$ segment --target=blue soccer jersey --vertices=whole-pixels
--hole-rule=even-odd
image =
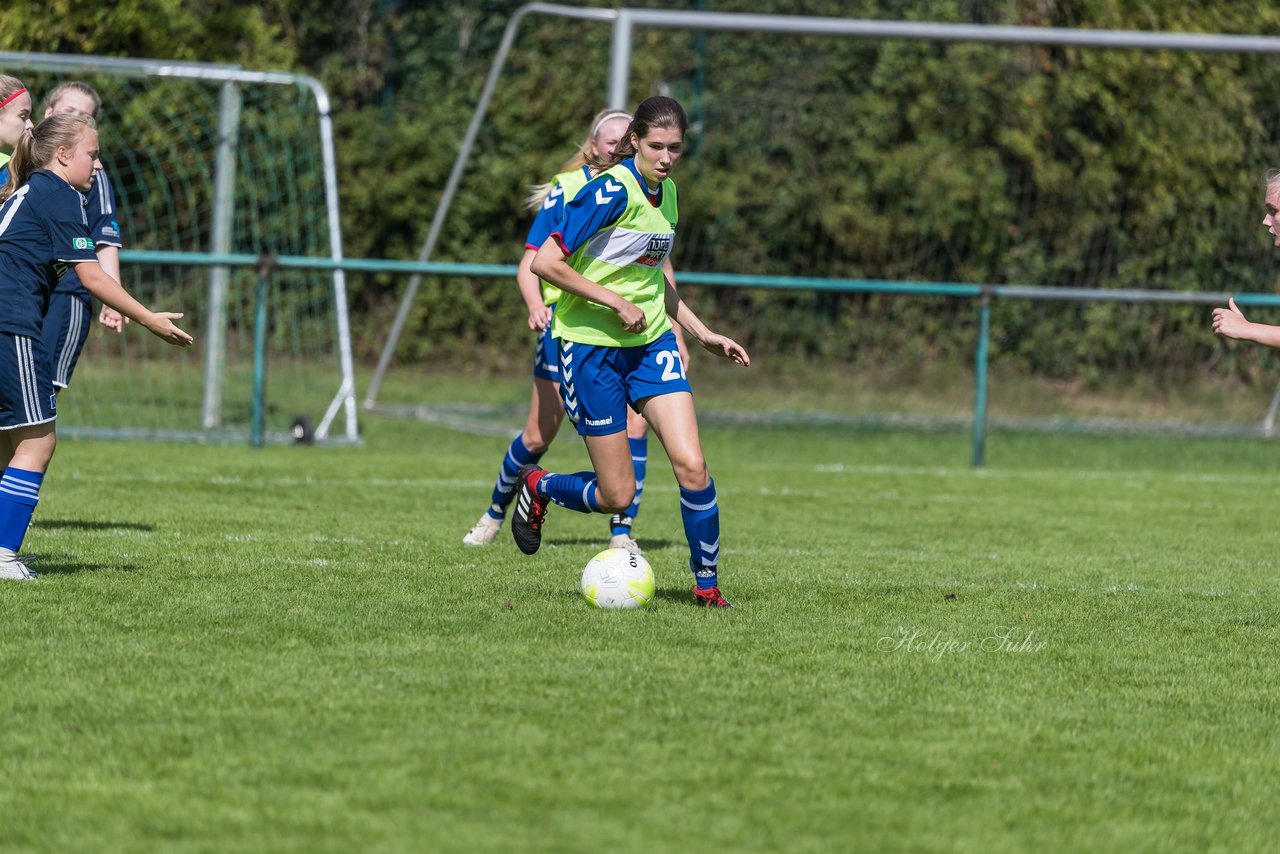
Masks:
[[[58,277],[55,272],[57,265],[97,260],[90,232],[84,197],[64,180],[51,172],[40,169],[0,207],[0,331],[34,337],[40,337],[43,315],[49,294]]]
[[[91,235],[96,249],[105,246],[122,247],[122,243],[113,188],[105,171],[95,173],[86,195],[86,213]],[[68,267],[56,286],[57,293],[69,293],[89,300],[90,295],[80,282],[73,268]]]
[[[565,205],[570,199],[565,198],[565,188],[557,181],[552,187],[547,197],[544,201],[530,228],[525,245],[529,249],[537,250],[558,226],[563,215]],[[582,166],[581,170],[585,179],[590,180],[591,176],[589,166]]]
[[[597,233],[611,225],[621,218],[628,205],[627,193],[606,193],[604,189],[607,176],[602,173],[586,185],[574,199],[566,202],[562,219],[557,228],[551,235],[560,246],[566,257],[571,255]],[[659,207],[662,200],[662,186],[655,192],[649,192],[645,180],[636,167],[632,157],[621,162],[635,175],[639,187],[646,189],[649,202],[655,207]]]

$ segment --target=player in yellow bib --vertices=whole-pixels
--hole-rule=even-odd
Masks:
[[[612,156],[632,117],[630,113],[619,110],[605,110],[594,117],[587,139],[551,182],[533,187],[526,206],[538,211],[526,239],[525,251],[518,268],[517,282],[528,310],[528,327],[539,334],[535,351],[532,396],[524,430],[513,439],[504,455],[491,496],[490,506],[463,539],[465,545],[485,545],[493,541],[500,529],[516,487],[516,476],[521,466],[539,461],[556,435],[565,414],[558,395],[558,346],[552,335],[552,320],[561,291],[550,283],[539,279],[529,268],[535,252],[559,224],[566,203],[574,198],[595,173],[588,159],[598,163]],[[627,411],[627,434],[635,471],[636,495],[630,506],[610,519],[610,546],[641,552],[630,531],[639,509],[647,461],[647,424],[635,411]]]
[[[680,503],[694,581],[695,604],[712,607],[729,607],[717,582],[720,537],[717,495],[702,452],[692,395],[671,323],[677,320],[706,350],[745,366],[750,363],[747,351],[733,340],[709,330],[679,296],[667,265],[678,220],[677,188],[669,175],[682,154],[687,118],[678,101],[656,96],[641,103],[614,157],[600,165],[604,168],[566,207],[560,226],[540,247],[532,260],[532,272],[562,289],[552,332],[559,341],[561,396],[566,413],[586,443],[594,471],[558,475],[529,464],[520,469],[511,528],[518,547],[528,555],[539,549],[544,518],[549,502],[583,512],[615,513],[630,504],[636,488],[625,433],[625,413],[629,404],[642,414],[664,446],[680,489]]]

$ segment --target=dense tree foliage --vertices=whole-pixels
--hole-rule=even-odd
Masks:
[[[1227,53],[1181,53],[639,30],[632,67],[632,102],[657,91],[680,96],[696,121],[689,156],[679,169],[683,220],[675,261],[684,269],[755,274],[1198,290],[1270,290],[1276,283],[1273,258],[1259,227],[1262,171],[1280,160],[1280,57]],[[417,253],[514,2],[370,0],[239,3],[126,0],[99,10],[57,1],[7,14],[0,48],[218,61],[315,73],[335,96],[346,250],[350,256],[412,258]],[[602,102],[608,65],[609,27],[531,16],[523,26],[436,255],[437,259],[513,263],[529,220],[521,206],[526,188],[556,170]],[[704,287],[697,292],[698,306],[760,349],[778,354],[907,367],[940,354],[957,357],[971,347],[973,305],[960,301]],[[998,306],[996,345],[1002,356],[1044,376],[1075,377],[1106,369],[1153,369],[1177,377],[1222,357],[1201,308],[1053,305],[1009,301]],[[901,0],[776,0],[766,6],[777,13],[972,23],[1280,35],[1280,8],[1263,5],[1097,0]],[[477,350],[497,356],[522,338],[522,307],[508,283],[435,279],[425,284],[399,355],[412,360]],[[375,353],[403,278],[369,276],[352,279],[358,349]],[[667,8],[762,12],[759,0],[684,0]],[[1248,373],[1258,356],[1238,352],[1231,367]]]

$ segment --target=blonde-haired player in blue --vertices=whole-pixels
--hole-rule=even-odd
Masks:
[[[539,334],[535,351],[532,393],[525,428],[513,439],[504,456],[491,496],[491,505],[462,540],[466,545],[485,545],[491,543],[499,532],[516,487],[516,475],[522,466],[538,462],[558,432],[565,413],[559,397],[558,348],[551,331],[555,307],[561,293],[557,287],[539,279],[529,268],[534,254],[560,222],[565,203],[573,199],[595,173],[589,161],[599,163],[612,157],[633,116],[622,110],[604,110],[594,117],[586,140],[549,183],[532,187],[527,207],[539,210],[528,234],[516,279],[527,308],[529,328]],[[612,517],[610,546],[640,552],[631,532],[643,489],[647,459],[647,424],[635,411],[627,411],[627,431],[637,490],[632,505]]]
[[[42,330],[44,346],[53,362],[53,382],[58,389],[68,388],[89,334],[92,299],[90,293],[80,282],[74,268],[66,268],[49,298]],[[96,171],[86,194],[86,211],[96,254],[102,270],[117,281],[121,281],[119,254],[123,246],[114,191],[105,169]],[[97,92],[83,81],[65,81],[49,92],[44,110],[44,118],[60,113],[82,113],[96,119],[102,102]],[[99,314],[100,323],[121,333],[127,319],[104,303]]]
[[[625,414],[628,404],[643,414],[670,458],[678,485],[696,604],[709,607],[730,607],[719,587],[720,527],[716,489],[702,452],[692,395],[671,327],[675,319],[710,352],[746,366],[750,356],[738,343],[707,328],[680,297],[666,269],[678,219],[677,190],[669,174],[682,155],[687,118],[677,100],[654,96],[641,103],[615,155],[567,207],[559,227],[538,250],[531,264],[534,273],[562,289],[552,331],[560,343],[561,392],[567,414],[584,438],[594,471],[560,475],[526,464],[519,473],[511,530],[518,546],[527,555],[537,551],[549,502],[582,512],[614,513],[630,504],[636,488],[625,433]]]
[[[0,479],[0,579],[31,580],[37,576],[16,555],[33,515],[47,468],[56,447],[56,402],[51,365],[40,345],[44,306],[60,267],[73,266],[90,293],[173,345],[191,346],[192,338],[173,323],[181,313],[153,312],[135,299],[99,266],[81,195],[101,167],[94,119],[82,113],[62,113],[46,118],[18,141],[10,166],[10,178],[0,190],[0,455],[9,459]]]

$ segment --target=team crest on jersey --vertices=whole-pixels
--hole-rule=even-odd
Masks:
[[[93,248],[93,241],[88,238],[78,237],[73,239],[73,245],[75,249],[79,249],[81,250]]]

